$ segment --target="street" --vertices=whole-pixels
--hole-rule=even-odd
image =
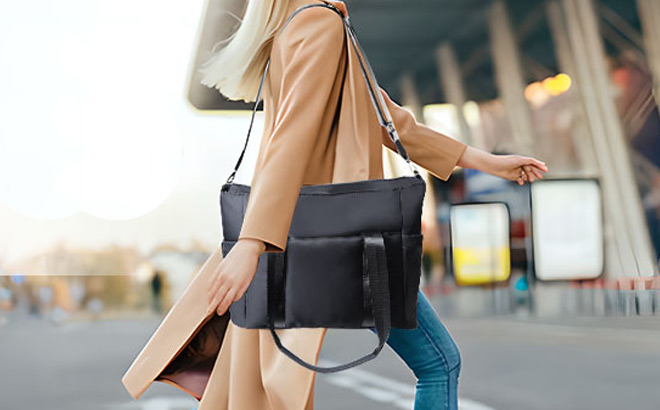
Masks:
[[[658,409],[660,390],[656,388],[660,375],[660,321],[657,317],[580,317],[565,319],[518,319],[511,316],[474,319],[443,319],[461,349],[463,362],[459,388],[461,410],[637,409]],[[174,387],[155,382],[139,400],[132,400],[121,384],[120,377],[161,320],[157,317],[131,320],[122,319],[93,322],[75,322],[57,327],[47,321],[17,311],[10,313],[6,324],[0,328],[0,410],[187,410],[195,407],[197,401]],[[317,375],[315,405],[316,410],[362,409],[367,410],[412,409],[414,377],[395,353],[386,347],[376,360],[343,372]],[[371,332],[330,329],[321,352],[321,364],[336,364],[372,350],[377,338]]]

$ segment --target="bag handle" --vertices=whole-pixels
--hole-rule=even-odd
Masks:
[[[423,179],[416,167],[411,161],[401,141],[393,123],[389,110],[384,102],[377,83],[372,69],[359,43],[354,29],[351,23],[348,15],[344,16],[342,12],[335,6],[325,3],[322,4],[316,3],[302,6],[293,12],[287,19],[280,30],[280,34],[292,18],[304,9],[312,7],[326,7],[336,12],[342,19],[346,31],[351,41],[350,41],[358,57],[362,74],[367,86],[372,103],[376,110],[379,122],[383,127],[387,129],[389,135],[395,146],[397,153],[405,160],[416,177]],[[245,143],[242,151],[232,173],[231,173],[226,182],[231,184],[244,156],[253,124],[258,103],[261,96],[263,86],[270,61],[270,56],[266,63],[255,101]]]
[[[332,367],[322,367],[311,364],[302,359],[283,345],[275,330],[275,317],[282,308],[278,303],[282,301],[281,293],[284,282],[284,272],[283,253],[268,253],[267,300],[268,326],[275,343],[281,352],[302,366],[311,370],[323,373],[331,373],[341,371],[364,363],[377,357],[384,346],[389,336],[391,328],[391,314],[388,271],[384,240],[380,233],[372,233],[363,235],[363,284],[365,305],[371,306],[379,343],[372,352],[350,362]],[[276,319],[281,322],[281,317]],[[369,314],[365,310],[365,315]]]

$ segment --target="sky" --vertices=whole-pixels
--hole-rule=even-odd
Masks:
[[[0,0],[0,96],[0,260],[8,263],[40,251],[59,241],[76,246],[100,247],[110,244],[134,245],[144,252],[163,242],[185,245],[194,238],[213,248],[221,239],[218,198],[220,186],[229,175],[244,143],[250,113],[246,111],[236,115],[197,112],[185,99],[186,87],[204,1],[88,1],[74,0],[22,2]],[[235,182],[247,183],[253,168],[257,147],[263,128],[263,118],[258,113],[247,153]]]
[[[145,253],[164,242],[185,247],[193,241],[206,245],[210,251],[222,241],[218,191],[231,172],[243,146],[251,112],[198,112],[186,99],[186,88],[197,43],[204,1],[106,0],[73,0],[20,2],[0,0],[0,199],[0,267],[41,252],[58,243],[85,248],[100,248],[113,244],[134,246]],[[262,111],[257,113],[248,150],[234,181],[249,185],[263,129]],[[457,133],[449,111],[437,104],[423,107],[427,124],[450,136]]]

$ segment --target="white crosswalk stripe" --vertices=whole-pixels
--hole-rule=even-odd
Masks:
[[[331,374],[325,377],[325,381],[339,387],[351,390],[364,397],[378,403],[389,403],[395,408],[405,409],[409,410],[413,408],[415,389],[414,385],[397,381],[362,369],[353,368],[335,374]],[[191,398],[161,397],[153,397],[136,401],[106,406],[106,410],[190,410],[195,408],[199,402]],[[459,410],[495,410],[494,408],[474,400],[459,398]],[[318,365],[325,366],[333,366],[338,364],[321,358]]]
[[[351,368],[335,374],[331,374],[326,377],[327,381],[332,384],[344,388],[349,389],[367,398],[377,402],[387,402],[398,408],[411,410],[413,408],[415,389],[414,385],[397,381],[359,368]],[[459,398],[459,410],[495,410],[494,408],[470,399]],[[319,359],[319,365],[324,366],[334,366],[338,364],[324,359]]]
[[[195,408],[198,403],[195,399],[189,398],[167,397],[154,397],[147,399],[141,399],[136,401],[106,406],[106,410],[189,410]]]

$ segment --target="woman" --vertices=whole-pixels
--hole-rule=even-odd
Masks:
[[[209,284],[210,305],[222,316],[232,303],[241,297],[255,274],[259,254],[265,251],[282,252],[285,248],[288,229],[301,184],[316,184],[382,177],[380,143],[388,145],[389,139],[382,131],[372,133],[376,141],[367,176],[360,172],[348,173],[357,167],[338,158],[339,153],[332,150],[347,139],[366,135],[362,133],[339,135],[331,131],[333,109],[337,106],[340,89],[337,85],[342,73],[346,42],[341,21],[332,11],[321,8],[309,8],[295,16],[272,45],[272,64],[265,88],[264,106],[266,124],[242,231],[237,244],[225,257]],[[428,409],[457,409],[457,382],[460,365],[458,348],[421,291],[418,300],[418,328],[414,330],[393,329],[387,342],[413,371],[418,379],[415,403],[415,410]],[[415,122],[409,113],[386,98],[398,133],[413,160],[446,181],[454,165],[475,168],[522,183],[542,177],[541,170],[548,171],[543,163],[532,158],[517,156],[493,156],[435,132]],[[222,76],[210,69],[207,77],[220,80],[206,85],[216,85],[223,94],[249,98],[255,94],[253,89],[260,77],[264,65],[257,64],[250,72],[250,81],[240,76],[247,90],[241,94],[234,78],[242,73]],[[314,2],[307,0],[289,2],[286,15],[296,8]],[[375,118],[366,115],[358,119],[378,126]],[[332,4],[346,10],[343,2],[327,1]],[[269,9],[269,2],[262,2],[258,5],[264,10]],[[252,50],[259,58],[267,57],[265,52],[259,54]],[[362,85],[362,78],[355,78],[356,85]],[[229,49],[225,59],[233,58]],[[221,71],[231,72],[228,66]]]
[[[221,261],[214,265],[210,262],[161,325],[164,330],[155,334],[122,380],[136,398],[163,368],[163,361],[170,363],[182,348],[183,339],[202,321],[199,296],[206,295],[208,304],[205,314],[226,319],[230,304],[242,296],[255,274],[261,252],[284,252],[300,186],[383,178],[382,145],[396,152],[387,132],[378,122],[354,50],[349,46],[341,19],[334,11],[324,7],[307,8],[292,18],[284,30],[278,30],[293,11],[306,4],[325,3],[334,6],[347,16],[347,7],[341,0],[252,0],[247,3],[245,16],[239,28],[226,46],[204,65],[202,82],[231,99],[254,100],[267,58],[271,59],[263,91],[265,125],[239,240]],[[297,364],[279,352],[267,329],[242,329],[227,321],[221,344],[211,370],[190,372],[204,388],[198,410],[312,410],[315,373]],[[418,328],[413,330],[392,329],[388,343],[418,377],[415,410],[457,409],[457,380],[461,361],[458,348],[421,291],[418,300]],[[514,155],[496,156],[446,136],[416,121],[412,114],[392,101],[384,90],[380,89],[400,138],[411,159],[437,177],[446,181],[456,165],[476,169],[523,184],[541,177],[546,165],[536,159]],[[299,328],[277,330],[284,345],[308,362],[316,363],[326,328]]]

